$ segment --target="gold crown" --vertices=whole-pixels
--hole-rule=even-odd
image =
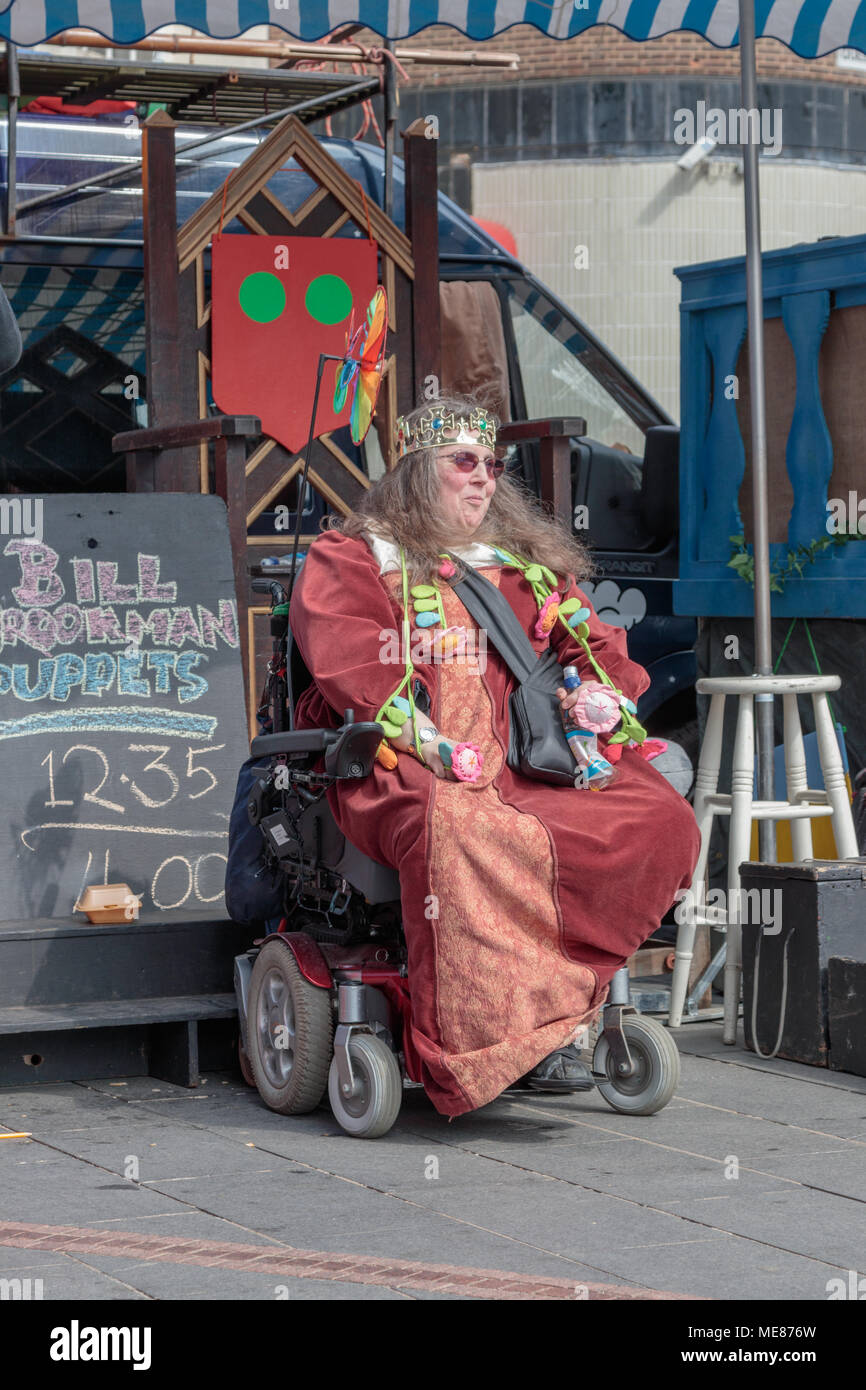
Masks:
[[[484,409],[475,409],[466,417],[432,407],[417,419],[414,426],[410,427],[405,416],[398,417],[396,424],[396,444],[398,459],[415,452],[429,448],[452,443],[487,444],[492,450],[495,446],[498,418]]]

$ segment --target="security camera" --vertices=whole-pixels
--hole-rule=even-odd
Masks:
[[[715,138],[705,135],[688,149],[677,161],[677,167],[687,171],[693,169],[710,155],[719,142]]]

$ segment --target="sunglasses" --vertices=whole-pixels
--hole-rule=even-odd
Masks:
[[[469,474],[474,471],[479,462],[483,462],[487,471],[488,478],[496,479],[501,476],[505,468],[505,461],[489,456],[483,459],[467,451],[463,451],[445,457],[450,462],[462,473]]]

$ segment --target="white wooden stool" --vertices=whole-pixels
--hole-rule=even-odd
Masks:
[[[790,821],[793,852],[797,860],[812,858],[811,818],[831,817],[838,857],[857,857],[858,847],[842,760],[826,694],[841,687],[839,676],[704,677],[696,682],[697,691],[712,698],[697,771],[693,806],[701,836],[701,848],[689,895],[681,908],[670,1000],[669,1027],[681,1026],[697,925],[716,925],[726,930],[723,1043],[732,1044],[736,1041],[741,979],[740,920],[740,864],[749,860],[752,825],[755,820]],[[780,695],[783,700],[787,801],[754,800],[754,698],[763,695]],[[726,913],[706,912],[704,886],[714,816],[731,816],[728,853]],[[825,790],[809,789],[797,697],[802,694],[811,695]],[[725,701],[727,694],[740,697],[734,745],[731,794],[717,792],[722,749]],[[696,1000],[707,984],[707,971],[692,993]]]

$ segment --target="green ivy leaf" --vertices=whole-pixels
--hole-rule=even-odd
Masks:
[[[728,566],[734,569],[741,574],[750,569],[752,565],[752,558],[746,554],[740,554],[735,556],[728,562]]]

